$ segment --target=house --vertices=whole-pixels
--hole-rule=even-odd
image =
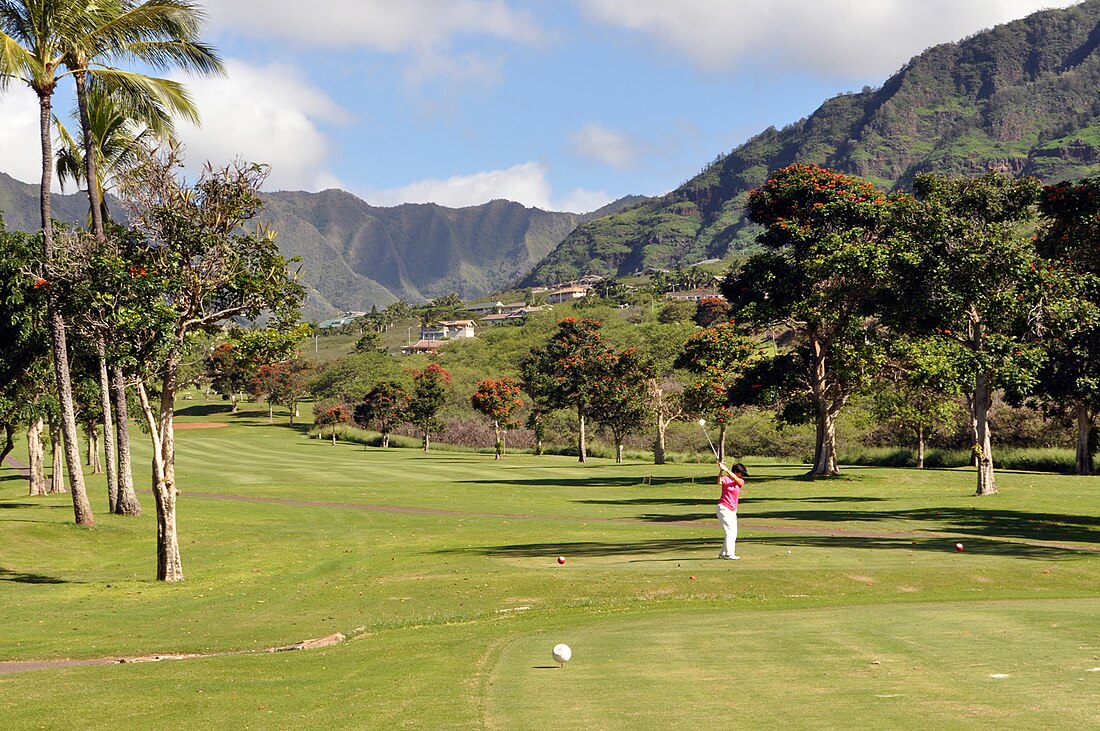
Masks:
[[[500,309],[498,311],[505,314],[518,311],[527,308],[528,306],[526,302],[521,301],[519,302],[514,302],[501,305]]]
[[[429,340],[421,339],[417,343],[401,348],[401,355],[426,354],[435,354],[444,343],[442,340]]]
[[[357,319],[366,315],[366,312],[353,312],[349,311],[344,313],[339,317],[321,322],[317,326],[318,331],[336,330],[351,324]]]
[[[550,304],[557,304],[563,302],[587,297],[588,287],[574,285],[566,287],[550,292],[547,296],[547,302]]]
[[[471,320],[453,320],[436,322],[429,326],[421,327],[421,340],[444,340],[451,339],[472,338],[476,335],[474,331],[475,323]]]
[[[692,290],[669,292],[664,295],[666,300],[675,301],[690,301],[697,302],[702,299],[711,298],[726,299],[723,295],[716,290],[710,289],[692,289]]]
[[[497,300],[493,302],[487,302],[475,303],[464,306],[464,310],[478,316],[483,315],[487,315],[500,313],[503,307],[508,307]]]
[[[540,306],[533,306],[529,307],[525,305],[520,308],[508,312],[497,314],[487,316],[481,319],[481,323],[490,326],[505,324],[521,324],[525,321],[528,314],[543,311],[547,309]]]

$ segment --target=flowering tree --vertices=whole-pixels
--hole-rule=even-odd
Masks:
[[[696,304],[696,309],[693,318],[693,322],[702,327],[708,327],[731,318],[731,307],[725,299],[717,297],[708,297],[699,300]]]
[[[389,434],[402,422],[409,403],[409,393],[401,383],[394,381],[384,381],[376,384],[363,398],[362,402],[354,408],[354,422],[365,429],[373,423],[382,435],[381,447],[389,447]]]
[[[501,459],[505,451],[505,443],[508,430],[516,427],[515,414],[523,405],[524,401],[519,397],[521,388],[519,382],[509,376],[498,379],[484,379],[477,384],[477,389],[471,398],[471,404],[475,411],[485,416],[492,421],[496,435],[495,450],[495,459]]]
[[[310,381],[315,369],[312,363],[300,358],[261,365],[249,382],[249,391],[255,395],[265,395],[269,404],[269,420],[272,415],[270,406],[273,404],[287,407],[290,413],[290,424],[294,425],[294,420],[298,415],[297,404],[309,395]]]
[[[652,362],[641,356],[635,347],[622,350],[612,350],[596,360],[602,374],[594,382],[592,405],[593,420],[610,434],[616,447],[616,463],[622,463],[624,442],[627,435],[642,428],[651,417],[650,398],[650,382],[656,372]]]
[[[347,404],[342,404],[329,405],[317,404],[314,416],[315,424],[319,427],[318,438],[322,436],[322,432],[325,427],[331,427],[331,444],[336,445],[336,435],[338,426],[350,424],[352,417],[352,410]]]
[[[683,401],[688,410],[718,425],[719,429],[717,447],[720,460],[725,458],[725,439],[729,422],[734,413],[729,395],[729,388],[749,365],[759,360],[760,350],[756,341],[744,332],[742,327],[731,321],[719,323],[691,335],[684,343],[677,364],[694,376],[683,391]]]
[[[578,458],[583,464],[587,458],[585,425],[604,370],[600,361],[608,357],[611,351],[599,333],[600,323],[591,319],[569,317],[558,322],[558,330],[543,347],[533,349],[521,365],[521,372],[542,374],[537,379],[539,397],[551,408],[575,408],[578,420]]]
[[[446,403],[447,394],[451,381],[451,373],[436,364],[430,364],[424,370],[413,375],[414,385],[408,407],[407,421],[421,429],[424,452],[429,451],[431,433],[440,431],[443,427],[437,415]]]
[[[835,431],[837,416],[850,397],[881,367],[880,339],[871,317],[877,292],[887,270],[889,247],[884,243],[889,232],[887,210],[900,196],[884,194],[866,181],[811,165],[798,164],[776,171],[762,187],[750,193],[747,209],[750,220],[765,227],[757,240],[766,250],[752,257],[723,283],[722,291],[740,320],[755,329],[783,326],[796,336],[795,348],[760,369],[759,391],[797,408],[784,409],[787,416],[816,422],[815,460],[809,475],[838,475]]]

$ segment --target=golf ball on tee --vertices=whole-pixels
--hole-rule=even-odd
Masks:
[[[566,560],[564,556],[559,556],[557,560],[557,561],[560,565],[564,565],[566,562]]]
[[[961,553],[964,549],[964,545],[961,543],[956,543],[955,546],[955,550]]]
[[[559,663],[564,663],[569,661],[571,657],[571,649],[567,644],[561,643],[554,646],[552,650],[552,656],[555,661]]]

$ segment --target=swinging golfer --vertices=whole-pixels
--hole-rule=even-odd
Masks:
[[[725,533],[725,540],[718,558],[733,560],[740,560],[735,549],[737,534],[737,508],[740,492],[745,483],[745,478],[749,475],[744,465],[740,463],[734,464],[731,469],[719,461],[719,474],[717,480],[721,493],[717,506],[717,516]]]

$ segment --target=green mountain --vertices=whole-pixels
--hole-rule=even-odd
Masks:
[[[373,305],[381,309],[398,298],[417,303],[453,291],[468,299],[507,288],[550,252],[580,223],[590,218],[605,215],[646,199],[633,195],[587,215],[549,212],[499,200],[458,210],[432,204],[374,207],[345,191],[329,190],[318,193],[294,192],[264,193],[267,209],[261,216],[275,231],[282,254],[302,258],[302,279],[308,294],[303,316],[320,320],[342,310],[369,311]],[[0,208],[10,229],[37,231],[39,219],[37,186],[26,184],[0,172]],[[64,222],[83,223],[87,216],[87,201],[82,193],[52,196],[53,216]]]
[[[575,279],[579,274],[626,275],[645,266],[674,268],[752,248],[756,231],[745,219],[742,211],[749,191],[763,184],[770,170],[794,163],[813,163],[864,177],[887,189],[906,187],[921,172],[970,175],[994,168],[1051,181],[1100,174],[1100,0],[1089,0],[1069,9],[1044,11],[952,43],[935,46],[916,57],[878,88],[833,97],[807,118],[780,130],[769,128],[711,164],[673,192],[623,212],[581,225],[521,282],[526,286]]]

